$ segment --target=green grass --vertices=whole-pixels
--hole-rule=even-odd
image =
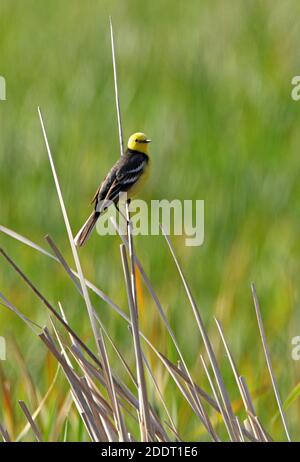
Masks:
[[[269,345],[283,402],[299,381],[300,365],[291,359],[291,338],[299,334],[300,184],[299,180],[300,104],[290,98],[292,76],[299,74],[299,1],[189,1],[139,2],[91,1],[84,5],[79,0],[38,2],[31,0],[2,0],[0,10],[1,51],[0,72],[7,81],[7,102],[0,101],[0,222],[46,247],[43,237],[49,232],[71,262],[71,255],[37,117],[37,104],[42,108],[72,227],[75,232],[89,213],[88,203],[103,175],[119,155],[108,22],[109,14],[113,16],[115,30],[121,104],[125,137],[137,130],[143,130],[152,138],[153,170],[157,171],[145,191],[145,198],[205,199],[205,243],[199,248],[185,248],[183,238],[176,238],[175,246],[206,323],[217,345],[219,341],[213,319],[214,314],[221,320],[240,371],[248,380],[252,391],[261,390],[255,404],[263,422],[276,439],[285,439],[280,421],[271,419],[277,411],[266,370],[250,293],[250,281],[256,281]],[[196,380],[204,386],[206,382],[198,358],[203,348],[174,266],[162,237],[136,237],[136,250],[164,306]],[[45,369],[46,351],[15,316],[1,308],[0,315],[0,333],[8,342],[7,361],[1,364],[3,390],[8,383],[12,409],[6,404],[0,411],[0,417],[15,435],[25,423],[17,399],[31,402],[15,356],[13,340],[17,343],[42,396],[51,383],[56,367],[54,361],[48,357]],[[72,326],[92,345],[90,326],[82,301],[61,269],[54,263],[1,234],[0,243],[53,303],[62,302]],[[85,274],[126,311],[127,305],[117,237],[100,238],[95,235],[80,253]],[[0,290],[18,307],[41,324],[48,323],[47,312],[4,262],[0,261]],[[141,325],[159,349],[176,361],[177,357],[163,329],[150,297],[143,288]],[[174,386],[153,357],[153,364],[177,420],[183,424],[185,438],[199,439],[201,430],[183,401],[172,402]],[[131,342],[126,325],[102,302],[93,299],[102,319],[119,346],[133,365]],[[60,378],[44,411],[43,421],[50,439],[55,437],[51,432],[62,398],[59,391],[67,385]],[[299,400],[294,400],[286,411],[293,439],[299,439]],[[69,429],[70,438],[83,438],[84,433],[74,411]],[[224,359],[223,366],[233,400],[239,397]],[[63,439],[64,425],[62,421],[61,434],[55,436]]]

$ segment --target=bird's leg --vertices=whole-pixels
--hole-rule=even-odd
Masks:
[[[125,215],[121,212],[117,203],[115,203],[115,207],[121,216],[123,217],[127,224],[128,225],[129,223]]]
[[[126,201],[127,207],[126,214],[128,217],[128,219],[126,219],[127,223],[128,228],[129,227],[131,226],[130,211],[129,207],[130,207],[131,200],[129,197]]]

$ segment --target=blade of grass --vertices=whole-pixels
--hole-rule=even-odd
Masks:
[[[136,363],[136,367],[138,386],[140,408],[141,430],[141,435],[142,441],[148,441],[152,436],[152,432],[150,420],[150,417],[145,378],[143,360],[139,334],[138,318],[132,292],[132,288],[125,246],[122,244],[120,247],[124,274],[127,291],[128,301],[130,312],[133,338]]]
[[[0,291],[0,298],[3,302],[1,304],[16,314],[19,318],[23,320],[30,329],[34,332],[36,332],[37,327],[40,331],[43,328],[36,323],[32,321],[21,312],[10,302],[8,300]],[[1,250],[0,248],[0,252],[1,254]]]
[[[70,277],[81,294],[82,294],[80,286],[77,281],[72,274],[71,270],[56,245],[50,237],[51,236],[47,236],[46,239],[49,244],[62,265]],[[176,340],[175,335],[172,330],[165,315],[163,310],[157,297],[155,296],[156,302],[158,306],[159,311],[161,314],[173,340],[176,348],[180,357],[184,362],[183,357]],[[145,336],[141,331],[140,334],[141,336],[152,349],[161,361],[161,357],[159,356],[157,351],[151,343]],[[102,324],[95,311],[94,310],[94,314],[97,320],[100,324],[105,335],[109,338],[111,338]],[[197,394],[200,394],[200,396],[204,396],[208,403],[210,398],[198,387],[197,390]],[[125,313],[120,310],[119,314],[130,324],[130,319]],[[186,365],[185,369],[187,370],[186,375],[184,378],[185,381],[192,380],[190,376]],[[136,255],[135,256],[135,262],[137,262],[139,269],[143,270],[141,265]],[[148,284],[150,284],[150,291],[155,295],[150,282],[148,279]],[[193,382],[192,382],[194,387],[197,387]],[[144,273],[145,278],[147,278],[146,274]],[[116,348],[113,344],[114,349]]]
[[[199,410],[195,403],[193,396],[187,391],[186,386],[182,384],[180,379],[180,375],[176,374],[173,367],[171,367],[169,361],[166,360],[162,354],[161,359],[164,365],[173,379],[183,397],[187,402],[196,416],[197,416],[200,421],[211,437],[213,441],[218,441],[214,433],[211,433],[211,430],[202,414]],[[186,382],[189,384],[189,381]]]
[[[222,341],[231,367],[233,372],[234,377],[240,393],[244,407],[246,411],[249,416],[249,422],[251,426],[254,436],[259,440],[259,435],[255,423],[255,419],[251,416],[257,416],[251,399],[250,394],[246,393],[245,386],[243,386],[243,382],[241,382],[239,374],[236,365],[225,338],[223,330],[220,322],[215,318],[215,321]]]
[[[240,376],[239,379],[243,392],[246,398],[247,406],[247,412],[249,416],[249,418],[248,419],[253,430],[255,437],[261,441],[272,441],[272,439],[268,436],[266,432],[263,428],[255,412],[255,408],[254,407],[249,389],[246,380],[243,376]]]
[[[58,365],[55,375],[52,382],[51,382],[50,386],[36,409],[33,413],[32,416],[33,421],[37,418],[45,404],[53,389],[59,374],[60,369],[60,365]],[[16,443],[17,442],[21,440],[25,437],[28,432],[30,428],[30,423],[28,422],[25,426],[20,432],[16,439]]]
[[[214,397],[218,405],[220,411],[223,418],[223,421],[230,439],[232,441],[233,441],[232,432],[228,416],[224,409],[222,404],[220,401],[216,390],[214,384],[202,355],[200,355],[200,358],[206,375],[211,389]]]
[[[43,441],[41,433],[37,427],[24,401],[18,400],[19,404],[28,421],[35,436],[38,442],[42,442]]]
[[[25,274],[17,265],[8,255],[1,247],[0,252],[8,262],[21,277],[26,283],[33,291],[43,303],[54,315],[61,323],[66,329],[77,341],[90,357],[101,367],[101,364],[98,359],[85,344],[78,336],[74,330],[67,324],[55,309],[47,300],[31,281],[29,279]],[[25,320],[21,312],[21,318],[28,324]],[[16,312],[16,314],[20,315],[20,312]],[[29,322],[32,324],[32,321]]]
[[[286,399],[283,403],[283,407],[286,411],[296,400],[298,400],[300,396],[300,382],[295,385],[295,386],[291,391]],[[272,419],[273,423],[280,417],[280,413],[278,410],[273,417]]]
[[[62,264],[59,258],[52,254],[46,251],[46,250],[27,238],[19,234],[14,231],[4,227],[0,225],[0,231],[27,246],[31,248],[61,264]],[[119,315],[123,316],[122,310],[101,290],[85,278],[86,285],[90,289],[98,296],[115,310]],[[52,239],[47,234],[46,239],[50,246],[55,245]],[[74,269],[70,268],[72,275],[79,279],[79,275]],[[60,253],[58,249],[56,250]]]
[[[111,369],[108,357],[102,332],[100,329],[101,341],[99,343],[99,347],[104,358],[105,358],[104,365],[105,374],[108,380],[110,385],[109,390],[111,402],[114,410],[114,415],[115,421],[119,435],[119,442],[128,442],[126,428],[116,395]]]
[[[113,72],[114,78],[115,98],[117,114],[118,129],[119,137],[120,153],[121,157],[124,153],[124,150],[123,133],[121,116],[120,105],[119,95],[118,88],[117,71],[115,54],[114,35],[112,21],[111,15],[109,18],[110,27],[111,47],[112,54]]]
[[[74,260],[76,268],[79,278],[83,295],[87,309],[93,333],[96,343],[99,355],[102,361],[106,380],[106,386],[113,406],[115,405],[114,398],[115,395],[112,382],[110,378],[112,374],[109,367],[108,358],[101,330],[99,336],[93,314],[93,310],[86,284],[77,250],[74,241],[68,217],[63,198],[53,159],[49,144],[43,119],[40,109],[38,107],[38,112],[44,139],[49,160],[56,188],[59,201],[67,232]],[[119,422],[120,430],[122,437],[126,438],[126,433],[124,428],[124,424],[121,423],[121,418],[117,408],[115,408],[115,417]]]
[[[178,432],[175,425],[167,406],[162,393],[149,363],[143,352],[143,358],[144,362],[149,374],[151,377],[155,388],[160,400],[161,400],[163,407],[168,418],[170,422],[170,426],[173,430],[174,433],[178,434]],[[165,438],[164,440],[168,442],[169,440],[165,432],[164,434]]]
[[[10,442],[12,441],[7,431],[3,426],[4,425],[0,424],[0,432],[2,436],[4,442]]]
[[[238,430],[236,427],[235,417],[233,412],[228,394],[222,377],[217,363],[217,360],[212,347],[201,316],[189,286],[174,251],[173,247],[169,238],[161,225],[160,226],[167,243],[176,266],[178,270],[180,276],[188,298],[202,338],[217,383],[225,409],[229,417],[231,428],[232,426],[232,437],[234,438],[234,442],[238,440]]]
[[[276,382],[275,377],[273,370],[271,359],[268,347],[264,328],[260,309],[259,302],[254,282],[252,283],[251,288],[254,304],[258,325],[263,347],[264,352],[267,365],[272,384],[275,396],[279,410],[284,429],[286,436],[288,441],[291,442],[291,438],[289,433],[285,415],[282,404],[280,396]]]
[[[115,379],[115,387],[118,394],[120,398],[124,399],[130,406],[133,406],[136,411],[139,411],[139,402],[136,398],[126,386],[125,384],[121,383]],[[104,383],[102,377],[99,372],[91,363],[87,361],[87,359],[83,357],[79,350],[73,346],[72,351],[84,365],[85,369],[102,384]],[[156,430],[161,428],[161,425],[159,421],[157,416],[150,405],[152,427]],[[122,406],[130,416],[131,418],[135,418],[133,416],[123,404],[121,400],[120,401]]]
[[[60,364],[71,386],[75,403],[84,420],[87,429],[93,441],[101,441],[101,436],[94,420],[90,405],[90,390],[82,383],[72,367],[69,360],[66,359],[66,353],[64,349],[62,355],[57,348],[46,327],[43,332],[39,337],[43,341]],[[109,440],[111,441],[115,441],[114,437]],[[98,407],[100,413],[102,408]]]
[[[125,251],[125,247],[121,253],[123,262],[123,266],[127,287],[127,291],[129,303],[133,333],[134,345],[136,361],[138,388],[140,407],[141,433],[142,442],[152,439],[152,430],[151,425],[146,383],[144,373],[144,368],[143,359],[140,342],[138,322],[138,313],[136,293],[135,268],[134,261],[134,250],[132,237],[130,216],[128,202],[126,202],[127,233],[128,235],[129,248],[130,268],[131,290],[130,292],[127,279],[129,274],[127,266],[127,261]],[[112,59],[114,76],[114,83],[119,137],[120,151],[121,157],[124,153],[123,132],[119,96],[117,74],[114,39],[114,35],[111,16],[109,19],[110,25],[112,55]]]
[[[63,198],[57,174],[49,144],[47,135],[41,111],[38,106],[38,113],[45,144],[54,181],[60,205],[64,221],[72,252],[77,272],[78,273],[82,291],[87,309],[92,329],[98,350],[100,356],[101,358],[101,353],[98,346],[98,334],[96,326],[94,321],[92,308],[89,295],[86,284],[77,250],[75,244]]]
[[[197,406],[202,417],[206,424],[206,428],[210,429],[209,430],[209,433],[213,440],[214,441],[219,442],[221,441],[213,426],[204,406],[202,404],[196,392],[195,387],[193,383],[187,382],[187,387]],[[178,362],[179,368],[179,369],[185,372],[185,370],[181,362],[180,361]]]
[[[50,236],[46,235],[46,239],[55,254],[55,255],[49,253],[39,246],[26,238],[10,230],[8,234],[12,237],[17,236],[16,239],[26,245],[28,245],[36,250],[61,264],[67,272],[82,295],[80,284],[77,282],[78,274],[70,268],[56,245]],[[155,302],[172,338],[181,360],[185,364],[183,356],[176,341],[176,338],[170,326],[158,299],[151,285],[150,281],[147,277],[136,255],[135,256],[135,261]],[[90,281],[86,280],[87,286],[99,297],[108,303],[124,320],[130,324],[130,318],[99,289],[93,284]],[[141,336],[152,349],[161,361],[161,359],[156,349],[142,332],[139,332]],[[211,398],[197,386],[197,392],[201,396],[205,396],[205,398],[212,406],[216,405],[212,402],[210,402]],[[97,358],[90,355],[97,363]],[[103,326],[99,318],[96,320]],[[184,380],[189,380],[186,376]],[[127,241],[123,242],[128,245]],[[107,331],[103,332],[107,335]],[[97,316],[96,312],[94,316]],[[186,366],[187,374],[188,370]],[[175,370],[176,366],[174,366]]]
[[[194,383],[184,358],[182,353],[180,349],[174,333],[172,329],[162,306],[153,288],[149,278],[147,276],[140,261],[136,255],[134,255],[134,261],[137,267],[140,272],[148,290],[154,301],[156,307],[169,334],[177,352],[185,370],[185,372],[189,379],[192,388],[190,389],[191,393],[194,393],[194,397],[196,405],[200,413],[202,412],[202,406],[200,402],[200,399],[194,389]],[[114,219],[111,220],[121,239],[125,245],[128,250],[129,244],[128,240],[120,231],[120,229]]]

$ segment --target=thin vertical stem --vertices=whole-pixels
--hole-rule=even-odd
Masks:
[[[149,405],[148,401],[144,370],[143,357],[140,340],[138,324],[138,318],[135,305],[132,291],[132,287],[130,279],[130,272],[127,260],[126,248],[124,244],[121,244],[120,248],[127,293],[130,312],[132,330],[136,362],[137,380],[138,384],[139,404],[140,419],[141,437],[142,441],[149,441],[152,433],[150,419]]]
[[[110,26],[111,42],[112,54],[113,68],[114,78],[115,96],[117,113],[118,129],[119,134],[120,152],[121,157],[124,153],[124,148],[123,133],[121,116],[120,105],[119,94],[118,89],[117,72],[115,54],[114,36],[111,15],[109,18]]]
[[[130,265],[130,272],[128,266],[125,246],[121,246],[121,253],[129,303],[131,323],[132,327],[136,360],[137,377],[140,409],[140,419],[141,437],[143,441],[148,441],[152,436],[151,424],[144,368],[139,332],[138,313],[136,290],[135,268],[134,257],[134,252],[129,209],[128,201],[126,203],[127,232],[128,236]],[[120,145],[120,151],[121,157],[124,153],[123,132],[119,96],[115,52],[113,26],[111,16],[110,19],[110,25],[111,41],[114,78],[115,95]]]
[[[283,425],[286,435],[288,441],[290,442],[291,440],[288,429],[286,419],[281,400],[275,379],[275,375],[274,374],[270,355],[267,344],[260,308],[256,290],[254,283],[252,283],[251,288],[257,319],[263,347],[266,360],[274,392]]]

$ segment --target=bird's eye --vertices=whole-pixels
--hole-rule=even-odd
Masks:
[[[138,139],[136,139],[135,142],[138,142]]]

